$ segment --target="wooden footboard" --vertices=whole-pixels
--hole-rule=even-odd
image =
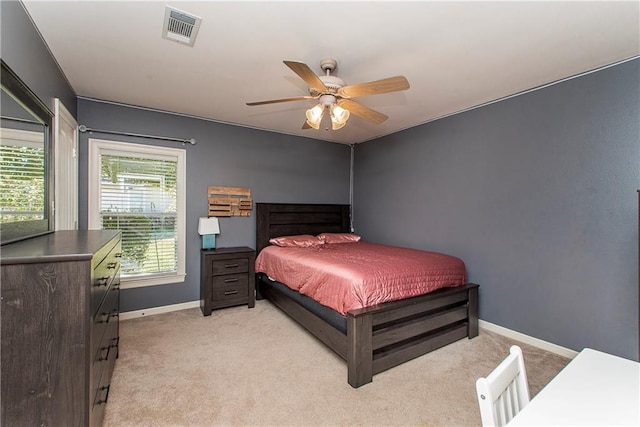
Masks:
[[[263,297],[268,299],[347,361],[349,385],[356,388],[372,381],[374,375],[412,359],[465,337],[473,338],[478,335],[478,284],[469,284],[456,288],[446,288],[421,296],[352,311],[348,313],[346,334],[330,325],[311,312],[272,287],[260,284],[259,288]]]
[[[398,365],[465,337],[471,338],[478,335],[477,297],[478,285],[468,284],[462,287],[442,289],[426,295],[352,311],[348,313],[347,344],[348,382],[355,388],[372,381],[373,375]]]

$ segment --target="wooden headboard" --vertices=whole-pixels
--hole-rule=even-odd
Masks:
[[[256,203],[257,218],[256,231],[256,253],[260,252],[263,248],[269,245],[269,239],[281,236],[305,234],[317,235],[323,232],[350,232],[350,205],[328,204],[297,204],[275,203]]]

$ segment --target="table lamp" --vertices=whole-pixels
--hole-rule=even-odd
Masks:
[[[215,240],[216,234],[220,233],[219,223],[217,217],[201,217],[199,219],[198,232],[202,237],[202,249],[211,249],[215,248]]]

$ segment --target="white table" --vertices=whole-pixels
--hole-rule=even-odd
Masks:
[[[640,426],[640,363],[586,348],[582,351],[510,421],[508,426]]]

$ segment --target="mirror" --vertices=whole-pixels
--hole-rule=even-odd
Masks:
[[[52,133],[52,113],[5,63],[1,60],[0,137],[0,245],[53,231],[53,216],[52,211],[53,189],[51,149]]]

